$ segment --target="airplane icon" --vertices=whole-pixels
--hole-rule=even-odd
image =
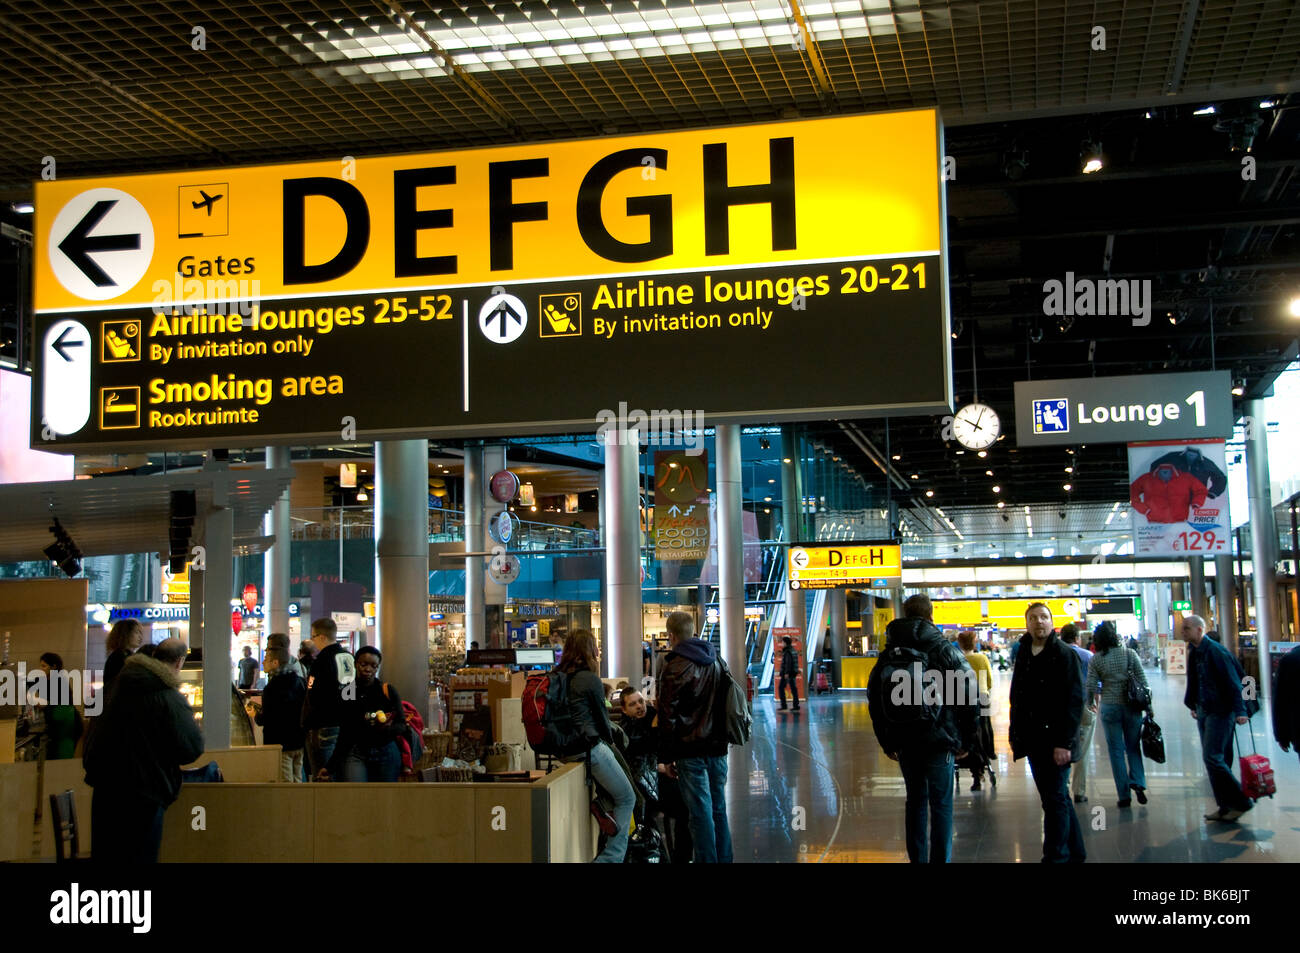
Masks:
[[[206,208],[207,214],[210,217],[212,213],[214,203],[218,200],[224,197],[224,194],[210,195],[202,189],[199,190],[203,200],[191,202],[192,207],[196,210],[200,208]]]

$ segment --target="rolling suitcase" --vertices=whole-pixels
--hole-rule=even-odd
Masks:
[[[1242,779],[1242,787],[1245,794],[1254,800],[1267,796],[1271,799],[1276,792],[1274,773],[1269,759],[1256,751],[1253,735],[1253,728],[1250,729],[1253,755],[1247,756],[1242,753],[1239,760]],[[1238,747],[1240,752],[1240,744],[1238,740]]]
[[[826,673],[819,671],[816,675],[816,690],[819,695],[830,691],[829,681]]]

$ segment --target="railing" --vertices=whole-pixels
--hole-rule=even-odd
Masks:
[[[317,507],[291,509],[291,538],[302,540],[342,540],[374,538],[374,506]],[[596,530],[534,521],[521,520],[518,533],[509,541],[508,548],[513,552],[593,550],[599,548],[599,535]],[[428,535],[430,543],[462,542],[465,538],[464,511],[445,509],[429,509],[428,514]]]

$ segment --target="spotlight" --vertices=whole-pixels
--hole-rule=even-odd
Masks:
[[[766,438],[760,438],[759,445],[761,450],[770,450],[770,441]]]
[[[1090,174],[1098,172],[1103,168],[1104,162],[1101,143],[1085,139],[1081,145],[1080,159],[1082,164],[1081,169],[1084,174]]]
[[[1004,176],[1011,181],[1018,181],[1023,178],[1029,166],[1027,150],[1015,146],[1003,153],[1001,170]]]
[[[1035,322],[1030,328],[1028,335],[1031,343],[1036,344],[1040,343],[1043,338],[1043,329]]]
[[[74,577],[81,573],[81,565],[82,553],[55,516],[53,525],[48,528],[55,537],[55,542],[43,550],[46,557],[59,566],[60,570],[70,577]]]
[[[1243,396],[1245,391],[1245,379],[1235,379],[1230,392],[1235,396]]]
[[[964,330],[964,321],[959,319],[952,325],[951,336],[954,340],[960,337]]]
[[[1062,315],[1057,319],[1056,326],[1059,333],[1064,334],[1068,332],[1072,328],[1074,321],[1074,317],[1067,315]]]
[[[1256,116],[1248,116],[1229,119],[1220,119],[1214,126],[1215,132],[1226,133],[1228,137],[1230,151],[1234,153],[1251,151],[1255,137],[1262,123],[1261,119]]]

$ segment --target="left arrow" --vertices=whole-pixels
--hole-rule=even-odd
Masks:
[[[86,342],[82,340],[68,340],[69,335],[74,333],[73,327],[66,327],[51,346],[54,351],[67,362],[72,362],[73,358],[68,354],[66,349],[72,347],[82,347]]]
[[[90,236],[90,232],[118,202],[114,200],[98,200],[56,247],[97,287],[112,287],[118,284],[88,255],[93,252],[137,250],[142,246],[140,233]]]

